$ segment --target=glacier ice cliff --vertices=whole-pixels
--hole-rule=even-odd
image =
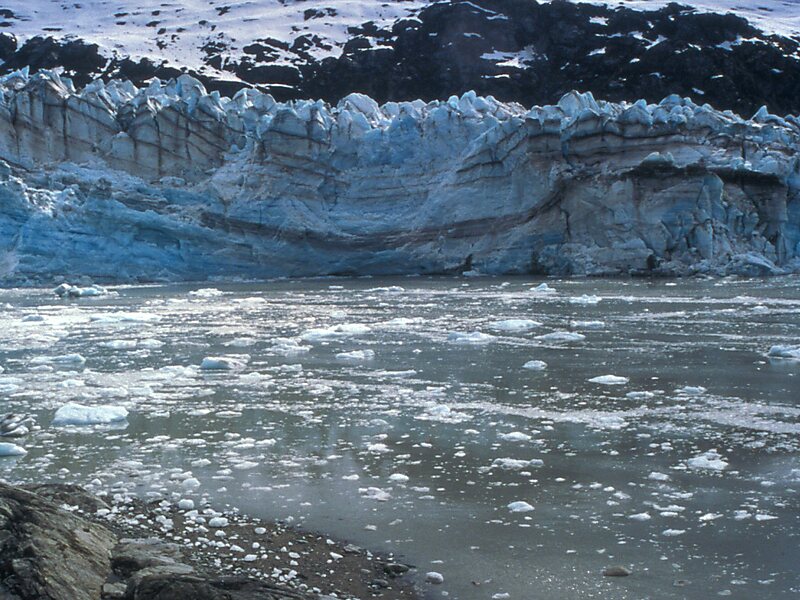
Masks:
[[[590,94],[570,93],[553,106],[528,108],[469,93],[440,102],[391,102],[381,106],[366,96],[351,93],[334,107],[319,101],[276,102],[271,96],[246,88],[230,99],[211,93],[189,75],[139,88],[125,81],[94,82],[79,90],[56,72],[42,71],[32,76],[23,70],[0,78],[0,244],[0,275],[15,279],[86,275],[101,280],[155,280],[360,274],[456,273],[465,271],[573,275],[732,273],[758,275],[800,271],[800,118],[772,116],[763,108],[750,120],[672,95],[657,104],[597,102]]]

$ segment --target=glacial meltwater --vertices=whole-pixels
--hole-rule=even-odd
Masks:
[[[374,278],[118,287],[105,296],[58,299],[49,288],[0,290],[0,413],[30,413],[36,420],[29,434],[3,441],[27,450],[27,455],[0,457],[0,478],[12,481],[62,481],[82,484],[97,492],[134,493],[144,498],[208,500],[215,508],[235,507],[252,516],[290,522],[376,551],[391,552],[418,568],[414,573],[424,597],[461,599],[674,598],[706,599],[721,596],[746,599],[796,597],[800,589],[800,359],[767,356],[772,345],[800,345],[800,278],[649,281],[645,280],[538,280],[514,278]],[[604,568],[629,568],[630,577],[603,577]],[[440,586],[424,582],[431,570],[444,576]]]

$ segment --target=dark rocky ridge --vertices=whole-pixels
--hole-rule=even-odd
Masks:
[[[764,104],[775,114],[800,113],[800,44],[797,39],[764,34],[739,16],[700,13],[675,3],[659,10],[647,11],[572,3],[562,0],[541,4],[531,0],[458,0],[430,5],[419,12],[417,18],[398,21],[389,31],[369,22],[352,29],[342,56],[315,61],[309,49],[324,43],[313,36],[300,36],[290,44],[281,40],[263,39],[247,46],[242,61],[229,61],[223,41],[203,47],[208,66],[234,73],[239,81],[225,81],[193,72],[209,89],[229,94],[244,86],[256,86],[273,94],[279,100],[318,98],[334,103],[351,92],[364,92],[378,101],[444,98],[470,90],[523,104],[552,104],[571,89],[579,89],[613,101],[643,98],[654,103],[672,92],[749,116]],[[34,38],[19,46],[11,34],[0,34],[0,74],[27,66],[34,70],[63,66],[79,87],[95,78],[122,77],[140,84],[153,77],[168,78],[180,74],[178,69],[146,59],[137,62],[125,57],[106,59],[94,45],[77,40],[58,42],[51,38]],[[274,64],[277,49],[292,52],[294,65]],[[504,64],[503,57],[490,60],[482,57],[491,53],[523,56],[514,64]],[[335,14],[309,17],[336,19]]]

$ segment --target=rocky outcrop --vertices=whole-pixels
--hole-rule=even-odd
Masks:
[[[116,542],[115,536],[105,528],[76,516],[40,495],[22,489],[0,484],[0,597],[12,600],[98,600],[111,567],[111,551]]]
[[[240,576],[220,577],[200,573],[187,563],[180,546],[157,539],[119,539],[110,529],[77,515],[78,508],[93,514],[106,505],[77,486],[51,485],[16,487],[0,483],[0,598],[11,600],[166,600],[178,598],[197,600],[304,600],[310,596],[268,583]]]
[[[139,89],[127,82],[95,83],[77,92],[70,81],[48,72],[32,77],[23,71],[0,80],[0,157],[13,166],[1,174],[0,265],[9,277],[84,275],[106,279],[200,279],[219,276],[285,276],[478,272],[576,275],[730,273],[761,275],[792,271],[800,267],[800,120],[759,110],[750,121],[674,95],[656,104],[599,102],[590,94],[568,93],[555,105],[529,109],[469,93],[445,101],[378,104],[366,96],[351,94],[334,107],[321,102],[278,103],[269,95],[246,89],[230,99],[207,93],[199,82],[187,76]]]

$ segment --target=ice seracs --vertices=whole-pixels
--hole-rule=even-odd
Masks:
[[[230,99],[207,91],[188,75],[138,88],[121,81],[97,81],[79,90],[64,76],[51,71],[0,76],[0,145],[9,164],[0,165],[0,192],[6,200],[0,218],[0,235],[14,243],[10,272],[15,277],[69,275],[79,280],[180,279],[329,275],[338,273],[391,274],[477,271],[485,274],[538,272],[557,275],[654,274],[775,274],[800,270],[800,216],[788,206],[800,186],[793,161],[800,143],[799,119],[763,114],[747,119],[672,95],[657,103],[610,103],[574,91],[554,105],[527,108],[468,92],[445,101],[377,103],[359,93],[345,97],[335,106],[315,100],[282,104],[257,90],[243,90]],[[305,335],[308,341],[361,334],[322,327]],[[549,299],[552,290],[545,283],[531,291],[531,298]],[[589,309],[599,298],[588,294],[571,299]],[[100,294],[99,286],[78,286],[77,297]],[[337,172],[336,186],[318,184],[331,172]],[[736,148],[753,145],[745,160]],[[191,296],[193,302],[212,301],[213,296]],[[191,253],[176,241],[192,239]],[[75,286],[66,284],[59,289],[67,297]],[[131,232],[126,236],[109,235],[110,230]]]

